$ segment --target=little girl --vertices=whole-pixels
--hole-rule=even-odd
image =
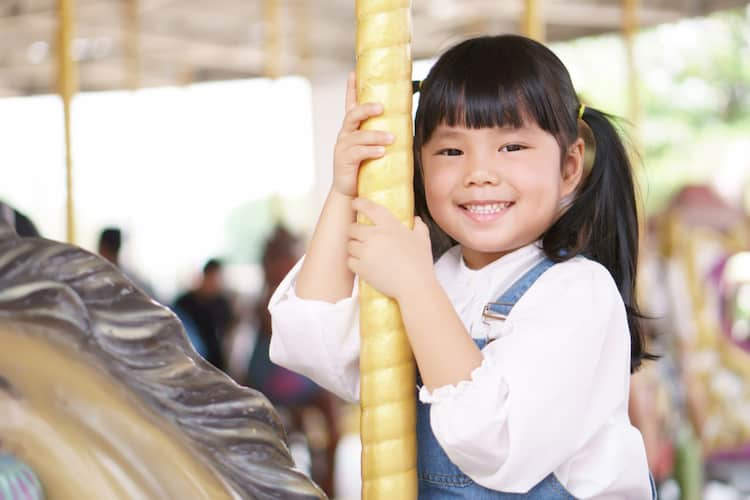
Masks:
[[[360,122],[383,112],[379,103],[356,104],[354,77],[348,83],[347,112],[335,148],[333,182],[307,253],[277,289],[270,302],[273,330],[271,360],[306,375],[347,400],[359,398],[357,275],[398,302],[420,375],[417,416],[419,499],[467,498],[600,499],[649,499],[654,497],[642,438],[628,418],[629,375],[646,357],[634,290],[638,243],[638,228],[632,171],[624,146],[605,114],[580,104],[563,63],[542,44],[516,35],[470,39],[445,52],[422,83],[414,136],[416,217],[413,231],[405,227],[384,207],[356,196],[357,171],[362,160],[380,157],[394,138],[389,132],[359,130]],[[371,227],[354,223],[357,210],[375,222]],[[596,148],[593,166],[583,159],[585,147]],[[582,129],[592,131],[594,144],[584,144]]]

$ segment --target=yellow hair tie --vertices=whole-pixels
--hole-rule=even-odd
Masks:
[[[583,116],[586,106],[582,104],[579,107],[578,115],[578,119],[581,120]]]

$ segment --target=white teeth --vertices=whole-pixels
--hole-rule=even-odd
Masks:
[[[496,213],[508,207],[511,203],[505,202],[503,203],[481,204],[470,204],[464,205],[466,209],[473,213],[480,214],[487,214]]]

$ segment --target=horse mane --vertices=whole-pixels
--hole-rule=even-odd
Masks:
[[[154,301],[141,291],[117,268],[102,258],[74,246],[39,238],[19,238],[8,224],[0,219],[0,321],[39,326],[54,342],[66,344],[91,356],[100,369],[137,396],[145,408],[165,419],[185,437],[188,445],[209,465],[236,494],[244,498],[326,498],[321,490],[308,478],[295,468],[286,444],[284,430],[272,405],[261,392],[240,386],[201,358],[190,345],[181,323],[170,310]]]

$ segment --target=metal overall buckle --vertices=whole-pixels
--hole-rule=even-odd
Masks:
[[[490,320],[506,321],[507,315],[492,310],[492,306],[501,306],[512,307],[513,304],[502,302],[489,302],[484,306],[482,315],[483,317],[483,322],[488,328],[490,325]],[[489,338],[489,328],[486,330],[485,339],[487,344],[497,339],[495,338]]]
[[[491,319],[504,321],[507,319],[507,315],[493,311],[491,307],[494,305],[512,307],[513,304],[502,302],[488,302],[484,307],[482,315],[484,319],[485,324],[490,324],[486,319]]]

